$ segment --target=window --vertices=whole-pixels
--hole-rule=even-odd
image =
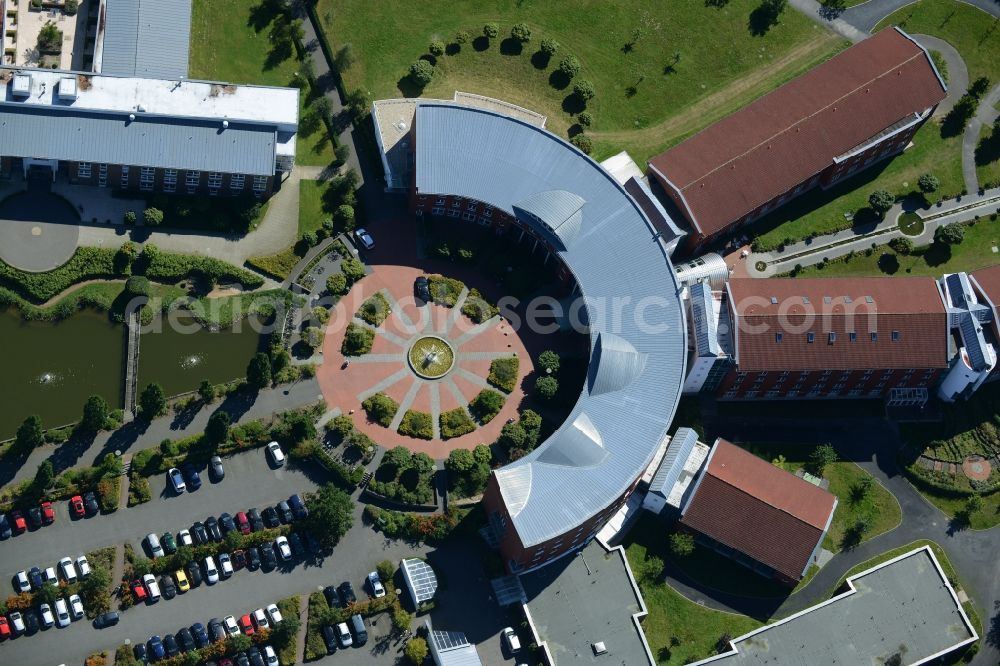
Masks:
[[[467,206],[467,210],[470,211],[476,211],[477,209],[477,204],[474,202],[469,202]]]
[[[897,330],[893,330],[891,334],[891,339],[894,343],[899,341],[901,336],[900,331]]]
[[[457,200],[453,201],[452,206],[454,208],[460,208],[461,206],[461,199],[455,199]]]
[[[871,332],[870,336],[872,342],[877,342],[878,337],[877,332]]]
[[[79,162],[77,166],[77,176],[80,178],[85,178],[89,179],[92,174],[92,170],[91,163],[87,162]]]
[[[783,339],[783,335],[781,332],[777,332],[776,334],[775,332],[775,342],[777,343],[781,343]]]
[[[196,171],[188,170],[186,173],[186,186],[189,191],[193,191],[198,185],[200,181],[200,171]]]
[[[447,216],[450,217],[455,218],[459,217],[460,212],[458,210],[454,209],[449,209],[447,212]]]
[[[130,167],[127,165],[123,165],[121,168],[121,172],[120,181],[121,187],[128,187],[129,183],[129,179]]]
[[[483,211],[483,215],[487,217],[492,217],[493,212],[493,208],[488,207]]]
[[[834,332],[829,332],[828,335],[828,344],[833,344],[836,340],[836,333]]]
[[[177,169],[165,169],[163,176],[163,189],[167,192],[173,192],[176,190],[177,176]]]
[[[242,191],[245,185],[245,175],[241,174],[232,174],[230,177],[230,182],[229,186],[231,191]]]
[[[254,176],[253,183],[253,192],[258,195],[262,194],[264,192],[267,185],[267,176]]]
[[[445,199],[443,198],[437,198],[435,202],[435,205],[440,206],[444,206],[445,204]]]
[[[208,186],[211,194],[216,194],[221,187],[222,183],[222,174],[218,172],[210,172],[208,176]]]
[[[433,215],[439,216],[444,214],[444,208],[442,207],[434,207],[431,212],[432,212],[432,216]]]
[[[147,191],[153,190],[153,188],[155,173],[155,169],[151,167],[141,167],[140,174],[140,189]]]
[[[849,332],[849,341],[853,343],[854,342],[856,342],[857,337],[856,332]]]
[[[813,332],[808,332],[807,335],[807,343],[813,343],[815,338],[815,336]]]
[[[462,216],[464,221],[471,221],[475,220],[476,216],[477,215],[473,212],[466,211]]]
[[[99,187],[107,187],[108,168],[108,164],[99,164]]]

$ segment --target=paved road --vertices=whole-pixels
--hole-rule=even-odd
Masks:
[[[944,117],[967,90],[969,85],[969,79],[967,67],[958,51],[948,42],[935,36],[920,34],[910,35],[915,38],[920,45],[929,50],[939,51],[946,64],[948,73],[948,88],[947,95],[944,101],[940,103],[935,111],[934,116],[939,117]]]
[[[865,32],[870,32],[882,19],[899,9],[914,2],[914,0],[869,0],[868,2],[849,8],[842,13],[839,18]],[[1000,4],[994,0],[961,0],[966,4],[972,5],[994,16],[1000,17]]]

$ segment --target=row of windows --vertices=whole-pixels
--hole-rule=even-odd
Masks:
[[[837,340],[837,332],[827,332],[827,344],[834,344]],[[891,341],[896,342],[901,341],[901,332],[897,330],[891,331]],[[806,333],[806,341],[811,344],[815,342],[816,337],[814,332],[811,331]],[[775,332],[775,343],[779,344],[783,342],[784,336],[784,332]],[[853,343],[857,341],[857,332],[848,332],[848,338],[849,342]],[[878,332],[869,332],[870,341],[874,343],[878,341]]]
[[[878,396],[884,392],[886,383],[882,382],[866,390],[862,388],[853,388],[844,393],[843,390],[844,386],[840,384],[836,385],[827,392],[824,386],[818,385],[811,388],[803,395],[801,391],[801,386],[797,385],[791,389],[784,391],[777,389],[770,389],[763,393],[763,397],[772,398],[784,397],[789,398],[794,398],[804,395],[808,397],[837,397],[844,395],[854,397],[863,395]],[[725,391],[724,397],[730,399],[741,397],[745,399],[752,399],[760,395],[760,391],[756,390],[741,391],[735,388]],[[927,382],[919,382],[918,387],[923,388],[927,386]]]
[[[155,174],[155,167],[140,167],[140,190],[150,191],[154,188]],[[172,192],[176,191],[178,169],[163,169],[163,187],[166,192]],[[201,180],[201,171],[187,170],[185,177],[185,184],[189,192],[193,192],[198,186]],[[209,190],[217,191],[222,187],[223,173],[219,172],[209,172],[207,183]],[[242,174],[231,174],[230,179],[230,191],[242,191],[245,186],[246,176]],[[92,174],[92,164],[88,162],[78,162],[77,167],[77,177],[82,178],[90,178]],[[267,185],[267,176],[254,176],[253,185],[253,191],[258,194],[263,193]],[[121,165],[120,183],[122,187],[128,187],[132,170],[129,165]],[[99,185],[104,188],[107,184],[108,164],[99,164]]]

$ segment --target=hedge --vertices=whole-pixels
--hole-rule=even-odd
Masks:
[[[402,512],[384,509],[368,504],[364,510],[364,516],[374,528],[383,532],[386,536],[409,539],[417,542],[430,541],[442,541],[451,534],[468,512],[468,510],[451,506],[446,513],[424,514]]]
[[[465,285],[460,281],[452,278],[448,278],[438,274],[428,276],[429,288],[432,300],[437,303],[446,307],[454,307],[461,292],[465,289]]]
[[[445,440],[467,434],[475,430],[476,426],[463,407],[454,409],[441,413],[439,417],[439,422],[441,437]]]
[[[406,436],[424,439],[428,440],[433,438],[433,420],[431,414],[414,410],[407,410],[402,420],[398,429],[399,434]]]
[[[504,395],[496,391],[489,389],[483,389],[469,404],[469,410],[472,414],[481,424],[485,424],[494,418],[503,406],[506,399]]]
[[[362,407],[370,420],[384,427],[388,428],[399,408],[399,404],[387,394],[379,392],[365,399],[362,403]]]
[[[346,356],[360,356],[370,352],[374,341],[375,332],[367,327],[350,322],[347,327],[341,349],[342,354]]]
[[[175,282],[193,275],[199,276],[214,283],[227,282],[238,282],[245,287],[254,289],[264,285],[264,279],[259,275],[212,257],[195,256],[164,252],[155,252],[148,261],[143,273],[147,278],[163,282]],[[140,261],[145,254],[140,256]]]
[[[484,322],[499,314],[498,308],[484,299],[481,294],[477,289],[473,288],[469,293],[461,309],[462,313],[476,323],[479,324]]]
[[[351,490],[359,484],[364,476],[365,470],[362,465],[349,466],[337,460],[330,455],[315,441],[306,441],[296,445],[289,451],[289,456],[294,460],[310,459],[332,475],[334,483],[344,488]]]
[[[386,298],[381,292],[377,292],[365,301],[358,310],[357,316],[372,326],[377,327],[382,324],[391,312],[391,308],[390,304]]]
[[[511,393],[516,386],[519,372],[519,360],[516,356],[510,357],[494,359],[491,363],[490,370],[487,380],[490,384],[502,390],[507,393]]]
[[[256,256],[247,258],[245,264],[254,269],[280,280],[286,280],[290,275],[292,270],[302,257],[294,251],[294,247],[290,247],[275,254],[263,256]]]

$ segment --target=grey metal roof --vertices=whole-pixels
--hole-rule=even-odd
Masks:
[[[452,631],[433,630],[428,623],[429,629],[428,634],[431,650],[437,664],[441,666],[482,666],[482,663],[474,646],[469,642],[464,633]]]
[[[536,228],[540,226],[542,231],[554,237],[555,242],[564,249],[568,248],[579,234],[582,222],[581,209],[586,202],[579,195],[563,190],[555,190],[536,193],[513,205],[513,209],[518,219]]]
[[[691,314],[696,340],[696,348],[699,356],[704,357],[723,355],[723,351],[718,334],[718,323],[714,310],[714,301],[711,287],[707,283],[699,282],[692,285],[689,290],[691,305]]]
[[[413,594],[415,603],[419,604],[432,599],[437,589],[438,583],[435,572],[427,563],[419,559],[418,558],[403,559],[401,563],[405,580]]]
[[[832,599],[732,641],[733,651],[703,660],[697,664],[743,665],[886,664],[897,654],[902,657],[901,663],[911,666],[932,661],[938,655],[975,640],[976,636],[951,587],[928,547],[924,546],[849,579],[851,590]]]
[[[649,465],[677,407],[685,369],[686,331],[674,273],[663,240],[654,240],[654,228],[628,193],[593,160],[549,132],[497,113],[440,102],[420,101],[416,113],[416,188],[423,194],[452,194],[489,203],[513,215],[513,206],[541,192],[564,190],[583,199],[581,227],[574,241],[557,254],[571,270],[586,301],[592,345],[596,350],[598,337],[613,333],[646,359],[635,375],[616,390],[594,392],[592,382],[581,388],[581,395],[566,421],[552,437],[527,456],[494,473],[520,539],[528,547],[571,530],[611,505]],[[584,412],[598,434],[606,454],[598,465],[581,466],[558,464],[545,460],[546,448],[560,440]],[[612,303],[622,304],[621,317],[612,316]]]
[[[627,387],[643,372],[647,359],[646,354],[639,353],[631,343],[617,335],[605,332],[597,335],[588,372],[589,391],[591,395],[598,395],[621,390]]]
[[[191,0],[107,0],[101,72],[105,74],[159,78],[178,78],[188,76],[191,23]],[[239,53],[230,57],[240,57]]]
[[[263,175],[272,175],[275,170],[275,128],[231,122],[225,131],[217,121],[200,121],[138,115],[131,123],[126,115],[76,111],[58,108],[0,103],[0,134],[3,138],[3,154],[8,156],[142,166]]]
[[[667,497],[680,476],[685,463],[698,441],[697,432],[690,428],[682,427],[675,432],[670,441],[665,455],[650,484],[649,491]]]

